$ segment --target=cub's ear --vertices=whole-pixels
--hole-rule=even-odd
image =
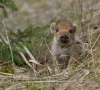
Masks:
[[[55,31],[55,27],[56,23],[54,22],[50,25],[50,29],[51,33],[54,33]]]
[[[76,33],[77,25],[75,23],[73,26],[73,33]]]

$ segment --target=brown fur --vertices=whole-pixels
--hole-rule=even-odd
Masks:
[[[55,55],[56,59],[57,60],[60,67],[60,68],[64,68],[68,66],[66,65],[70,65],[75,64],[75,62],[79,60],[79,58],[83,51],[83,45],[82,43],[75,34],[76,32],[76,26],[74,26],[68,21],[61,21],[57,23],[52,23],[50,27],[51,33],[53,33],[54,37],[51,50],[54,57]],[[68,37],[68,41],[64,42],[65,43],[61,42],[61,41],[60,39],[63,34],[67,35]]]

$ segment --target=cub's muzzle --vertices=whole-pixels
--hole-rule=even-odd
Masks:
[[[60,37],[60,41],[63,43],[65,43],[69,41],[69,37],[65,34],[62,34]]]

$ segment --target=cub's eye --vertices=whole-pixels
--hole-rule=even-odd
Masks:
[[[56,29],[56,33],[57,32],[60,30]]]
[[[74,31],[71,29],[68,31],[71,33]]]

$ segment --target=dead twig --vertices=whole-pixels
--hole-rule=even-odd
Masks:
[[[12,48],[10,42],[8,34],[8,31],[5,25],[4,20],[3,18],[2,23],[3,27],[5,31],[7,40],[9,47],[11,55],[12,65],[15,70],[15,65],[14,60]]]

